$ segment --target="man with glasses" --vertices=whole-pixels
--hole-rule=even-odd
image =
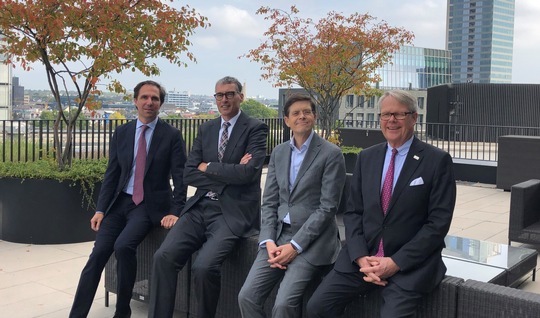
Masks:
[[[261,213],[262,222],[259,243],[260,249],[238,297],[242,318],[259,318],[266,317],[263,306],[267,297],[276,284],[280,284],[272,312],[272,317],[287,317],[292,318],[301,316],[302,298],[309,283],[315,275],[319,274],[336,260],[340,247],[340,241],[335,217],[345,182],[345,164],[341,149],[317,135],[313,129],[316,122],[315,103],[308,95],[293,95],[287,99],[283,110],[285,123],[293,133],[291,140],[277,146],[272,153],[268,169]]]
[[[414,317],[420,300],[426,294],[432,291],[443,279],[446,271],[441,255],[445,237],[450,227],[456,195],[456,189],[452,166],[452,160],[449,154],[414,137],[414,129],[418,115],[415,98],[405,91],[388,91],[379,99],[381,128],[387,142],[368,148],[360,152],[352,180],[348,204],[344,217],[346,244],[342,249],[333,269],[325,278],[308,303],[308,317],[340,317],[348,304],[359,295],[378,289],[383,300],[380,310],[380,317]]]
[[[184,181],[189,185],[197,188],[195,195],[189,199],[178,220],[154,256],[151,286],[151,296],[148,317],[162,318],[173,317],[178,272],[183,268],[193,253],[198,251],[191,268],[194,279],[197,317],[211,318],[215,316],[221,285],[221,265],[240,239],[254,235],[258,232],[260,224],[260,202],[261,196],[260,181],[262,169],[265,159],[268,128],[263,122],[252,118],[240,111],[240,105],[243,100],[242,86],[236,78],[225,77],[216,82],[214,95],[221,116],[201,125],[186,164],[184,172]]]

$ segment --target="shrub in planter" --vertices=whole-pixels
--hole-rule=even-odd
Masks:
[[[74,160],[71,169],[59,171],[55,162],[51,160],[42,160],[34,162],[0,162],[0,239],[13,242],[40,244],[71,243],[93,240],[95,233],[90,229],[89,222],[95,208],[94,201],[97,197],[97,190],[101,183],[107,164],[106,158],[99,160]]]

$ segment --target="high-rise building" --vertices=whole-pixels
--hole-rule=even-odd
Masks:
[[[452,62],[451,67],[453,83],[511,83],[512,67],[514,23],[515,0],[447,0],[447,28],[446,49],[452,52]]]
[[[25,104],[24,86],[20,86],[19,83],[19,78],[17,77],[13,77],[12,80],[12,106],[15,107],[21,106]]]
[[[12,77],[12,68],[11,64],[6,64],[7,58],[4,54],[0,54],[0,120],[8,120],[12,118],[12,83],[11,85]],[[0,45],[4,45],[5,42],[2,43],[0,38]]]

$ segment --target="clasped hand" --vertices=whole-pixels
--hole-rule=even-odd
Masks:
[[[278,246],[273,242],[270,241],[266,243],[266,247],[268,255],[268,262],[271,268],[276,268],[286,270],[288,264],[293,261],[298,254],[294,249],[290,243],[285,244]]]
[[[395,262],[389,257],[366,256],[358,258],[356,262],[360,267],[360,272],[364,273],[365,276],[363,277],[364,281],[375,284],[381,286],[386,286],[388,282],[386,279],[392,276],[399,271],[399,268]]]

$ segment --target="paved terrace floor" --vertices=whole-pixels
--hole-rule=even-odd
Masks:
[[[63,318],[68,316],[80,273],[92,248],[92,242],[73,244],[47,245],[37,245],[19,244],[0,241],[0,316],[14,318],[44,317],[49,318]],[[497,189],[492,185],[465,183],[458,182],[457,203],[451,228],[448,234],[507,244],[510,193]],[[111,295],[111,307],[104,307],[104,288],[99,288],[89,317],[94,318],[112,317],[114,313],[115,295]],[[147,317],[147,306],[140,302],[132,301],[133,318]],[[540,294],[540,281],[532,282],[530,278],[518,288]],[[540,246],[526,246],[532,248],[539,248]],[[521,244],[513,243],[516,247]]]

